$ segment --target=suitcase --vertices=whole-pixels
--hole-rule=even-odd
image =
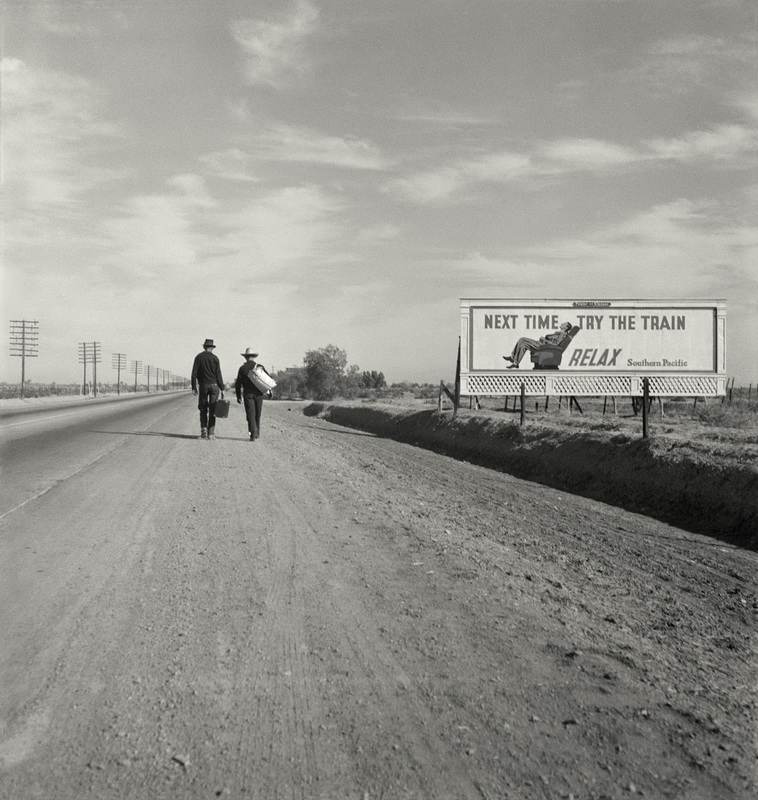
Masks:
[[[228,418],[230,406],[230,400],[218,400],[215,405],[215,418]]]

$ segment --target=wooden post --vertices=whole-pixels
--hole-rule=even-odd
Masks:
[[[520,423],[523,427],[525,420],[525,385],[522,380],[520,390],[521,388],[521,398],[520,419]]]
[[[643,380],[643,398],[642,411],[643,433],[643,438],[648,438],[648,424],[649,402],[649,381],[646,376]]]
[[[722,404],[726,402],[731,403],[732,401],[732,392],[734,384],[734,378],[731,379],[727,378],[725,394],[721,399]]]
[[[461,356],[461,338],[459,337],[457,361],[456,370],[454,392],[454,405],[453,416],[456,417],[460,402],[460,378]]]

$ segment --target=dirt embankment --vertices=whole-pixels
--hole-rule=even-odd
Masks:
[[[461,411],[455,418],[451,412],[362,404],[313,403],[304,410],[306,414],[440,452],[517,476],[641,513],[691,531],[709,535],[752,549],[758,549],[758,449],[755,445],[714,441],[697,441],[695,437],[660,435],[645,439],[615,430],[573,430],[555,422],[542,421],[524,426],[486,413]]]

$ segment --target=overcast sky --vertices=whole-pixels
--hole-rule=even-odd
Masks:
[[[10,319],[39,320],[39,358],[27,361],[27,379],[79,381],[78,342],[100,341],[103,357],[97,377],[112,381],[111,352],[186,376],[206,336],[215,339],[226,381],[233,380],[245,346],[254,347],[269,370],[301,365],[305,351],[333,344],[347,351],[349,363],[384,372],[389,381],[449,381],[454,377],[461,297],[610,298],[724,298],[727,302],[727,369],[740,385],[758,381],[758,57],[758,5],[752,0],[82,0],[5,0],[2,75],[2,160],[4,196],[2,298],[6,335]],[[7,339],[0,356],[0,380],[19,381],[21,360],[10,357]]]

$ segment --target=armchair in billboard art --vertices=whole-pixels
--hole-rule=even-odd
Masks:
[[[461,303],[462,354],[467,372],[491,372],[535,370],[616,373],[683,373],[714,374],[724,371],[725,312],[723,301],[687,300],[520,300],[464,299]]]

